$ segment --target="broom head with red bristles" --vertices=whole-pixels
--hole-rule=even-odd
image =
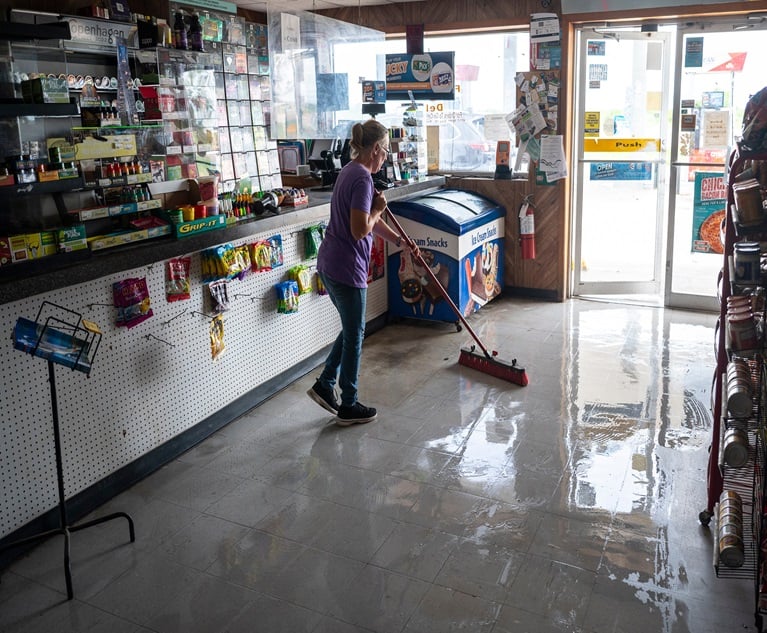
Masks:
[[[528,377],[524,368],[517,365],[516,359],[512,359],[511,363],[496,358],[497,352],[492,352],[492,355],[479,353],[475,349],[475,346],[461,348],[461,352],[459,358],[459,364],[472,368],[495,377],[523,386],[528,385],[529,381]]]

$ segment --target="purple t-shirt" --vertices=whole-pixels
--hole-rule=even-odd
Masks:
[[[370,255],[373,236],[369,234],[360,240],[355,240],[351,233],[350,220],[350,212],[352,208],[370,213],[375,190],[370,171],[356,161],[351,161],[343,167],[338,176],[332,193],[330,220],[318,252],[317,270],[326,274],[336,281],[356,288],[366,288],[367,284]]]

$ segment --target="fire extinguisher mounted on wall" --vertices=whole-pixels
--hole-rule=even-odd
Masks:
[[[531,201],[534,194],[527,194],[524,198],[519,210],[520,230],[520,239],[521,255],[522,259],[535,259],[536,255],[535,250],[535,235],[534,206]]]

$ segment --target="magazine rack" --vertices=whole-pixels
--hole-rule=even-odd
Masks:
[[[64,484],[62,453],[54,365],[59,364],[89,375],[96,354],[101,340],[101,333],[96,324],[83,319],[80,314],[46,301],[41,306],[34,321],[20,317],[15,325],[12,339],[16,349],[47,360],[50,389],[59,503],[58,503],[59,518],[57,527],[0,546],[0,551],[13,547],[29,544],[56,534],[64,535],[64,567],[68,600],[73,598],[70,558],[70,533],[119,518],[124,518],[128,521],[130,541],[135,542],[134,524],[130,516],[123,512],[117,512],[77,525],[68,522]]]

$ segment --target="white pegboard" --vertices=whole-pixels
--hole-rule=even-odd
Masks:
[[[232,243],[247,243],[281,234],[285,266],[230,282],[231,309],[224,315],[226,352],[214,362],[211,357],[205,288],[200,279],[200,253],[192,253],[192,291],[190,300],[168,303],[165,298],[165,261],[0,306],[0,324],[9,337],[0,348],[0,420],[0,538],[57,505],[57,494],[47,362],[15,350],[9,336],[18,317],[34,319],[44,299],[75,311],[98,324],[104,333],[90,376],[57,365],[55,372],[63,450],[66,497],[70,497],[192,427],[267,380],[287,370],[333,342],[341,325],[330,298],[313,293],[301,297],[297,314],[277,314],[275,284],[287,278],[287,269],[298,263],[314,266],[304,255],[304,229],[320,220],[311,220],[250,236]],[[116,312],[112,304],[112,283],[130,277],[146,277],[154,316],[130,330],[114,326]],[[368,293],[367,320],[386,313],[386,278],[371,283]]]

